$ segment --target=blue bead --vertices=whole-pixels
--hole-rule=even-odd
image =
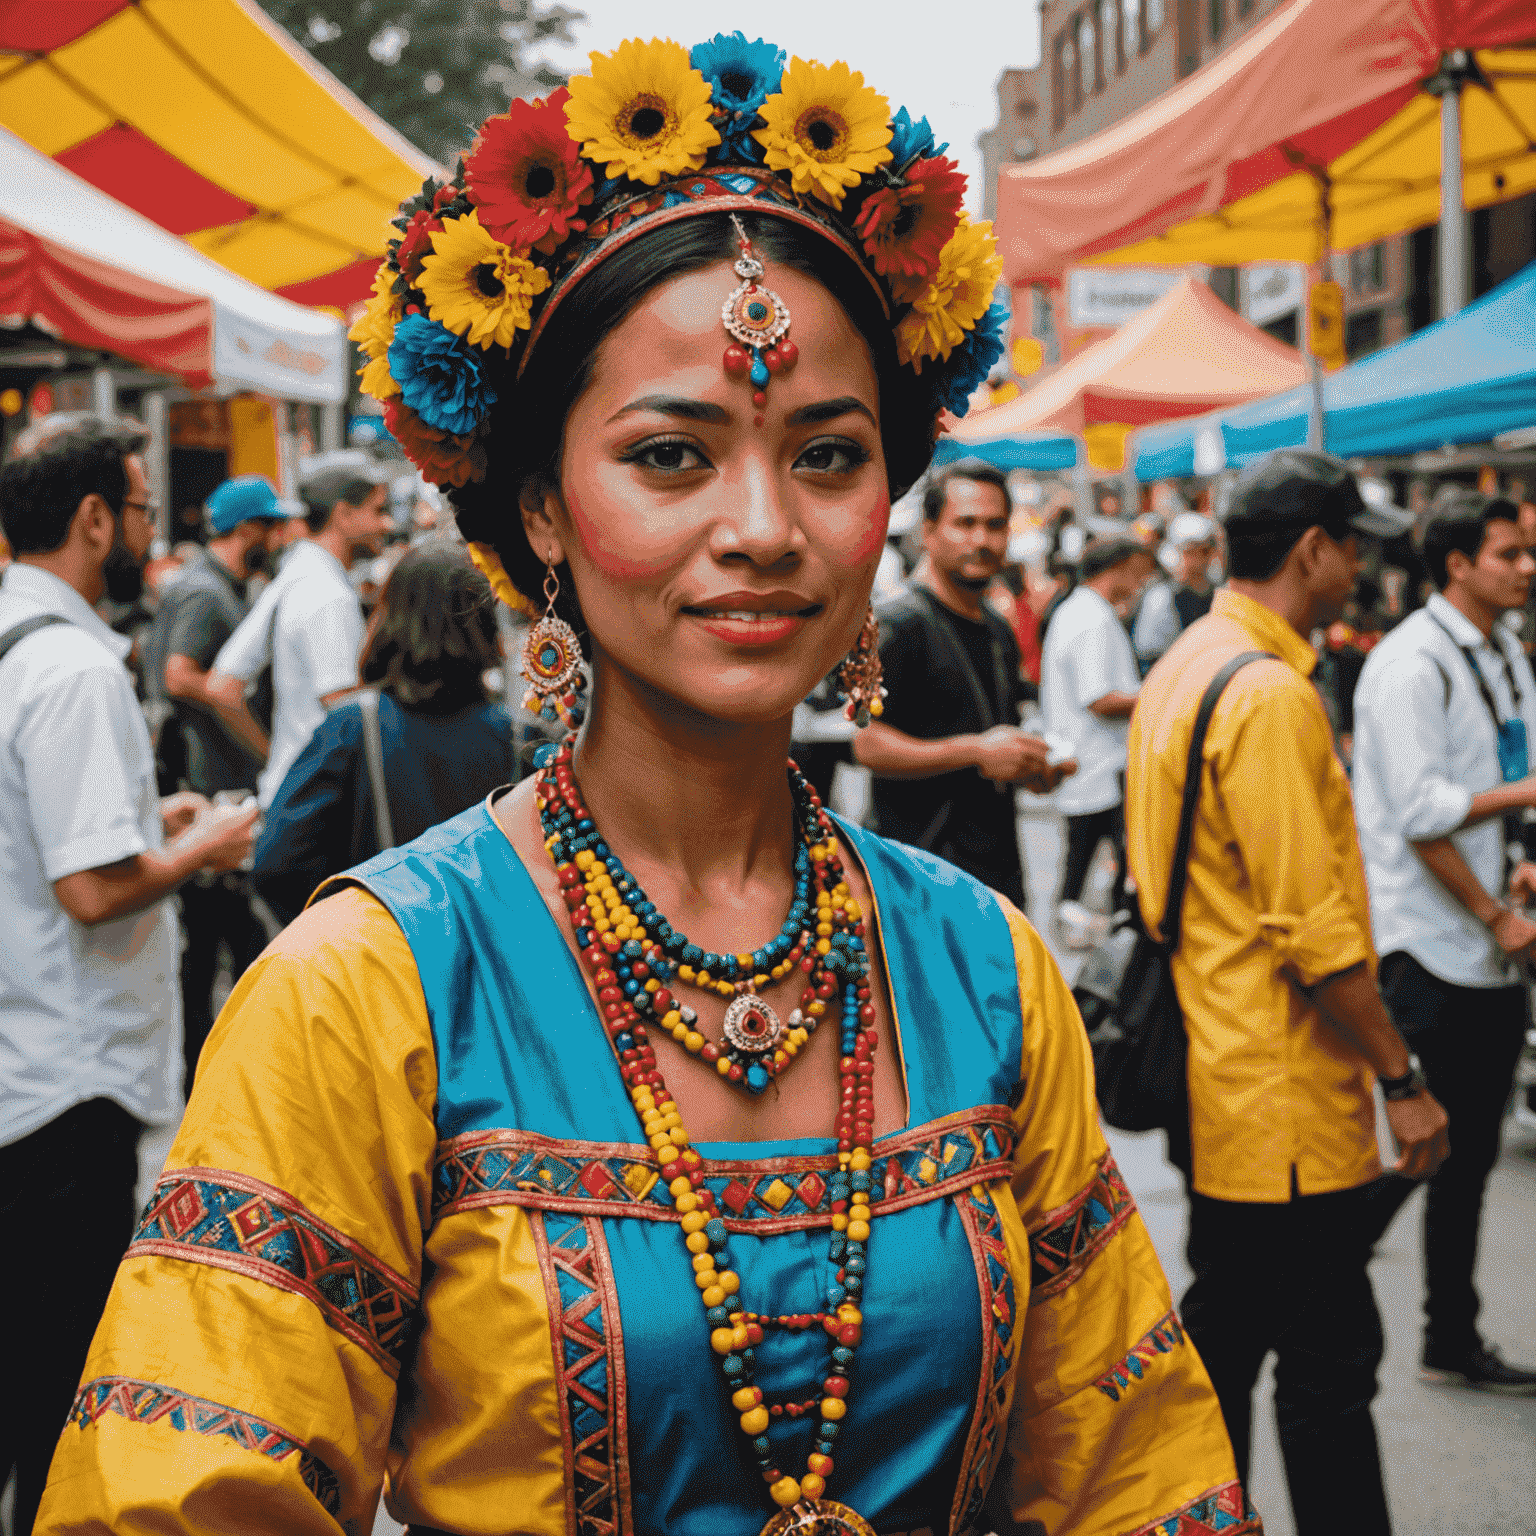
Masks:
[[[736,1377],[742,1375],[746,1369],[741,1356],[733,1353],[725,1356],[722,1361],[722,1371],[729,1377]]]
[[[871,1179],[868,1171],[854,1171],[851,1176],[851,1188],[855,1191],[867,1191],[871,1186]]]
[[[627,1032],[623,1032],[615,1038],[615,1047],[621,1052],[635,1048],[634,1036]]]
[[[769,1075],[762,1066],[755,1063],[747,1068],[745,1078],[749,1090],[755,1093],[760,1093],[766,1089],[770,1080]]]
[[[818,1438],[824,1442],[830,1443],[835,1441],[838,1437],[839,1431],[839,1424],[823,1421],[818,1427]]]
[[[606,844],[599,840],[593,848],[594,857],[606,862],[610,857],[610,851]]]
[[[845,1369],[850,1366],[855,1357],[852,1349],[846,1346],[839,1345],[833,1349],[831,1357],[834,1363]]]
[[[829,1308],[834,1309],[843,1303],[846,1299],[846,1292],[843,1286],[838,1284],[828,1286],[827,1297]]]
[[[687,944],[683,949],[680,959],[683,964],[698,967],[703,960],[703,952],[697,945]]]
[[[553,704],[545,704],[540,711],[540,716],[547,721],[552,722],[558,720],[558,714]]]
[[[730,1325],[730,1310],[724,1306],[707,1309],[706,1316],[706,1322],[713,1328]]]
[[[846,1249],[847,1244],[846,1233],[834,1232],[829,1239],[828,1248],[829,1258],[835,1261],[842,1257]]]
[[[752,1443],[752,1449],[758,1457],[770,1456],[772,1452],[771,1444],[767,1436],[755,1437]]]
[[[554,743],[543,743],[536,748],[533,754],[533,763],[535,767],[541,769],[548,765],[558,751],[558,746]]]
[[[740,1357],[745,1368],[749,1370],[755,1365],[755,1353],[750,1347],[741,1351]]]
[[[849,1273],[846,1277],[844,1283],[848,1296],[856,1300],[861,1296],[863,1280],[862,1276]]]
[[[637,940],[631,939],[623,945],[622,953],[626,958],[637,959],[643,954],[643,948]]]
[[[722,1219],[717,1217],[710,1220],[703,1229],[712,1245],[718,1245],[726,1242],[728,1235],[726,1227]]]
[[[764,389],[769,382],[770,376],[769,371],[758,352],[754,351],[750,374],[751,383],[758,389]]]
[[[866,1268],[867,1260],[863,1254],[857,1253],[849,1253],[844,1262],[844,1268],[848,1274],[863,1274]]]

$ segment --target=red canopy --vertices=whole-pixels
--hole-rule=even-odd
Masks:
[[[1206,285],[1186,276],[1159,300],[1106,339],[1084,350],[1045,380],[1004,405],[967,416],[949,434],[958,440],[976,443],[1043,430],[1081,433],[1088,426],[1112,423],[1140,425],[1184,417],[1251,401],[1300,384],[1310,375],[1302,354],[1249,324],[1220,301]]]
[[[1536,35],[1536,12],[1530,0],[1292,0],[1234,47],[1120,124],[1030,164],[1004,166],[999,176],[996,225],[1009,283],[1056,280],[1072,264],[1149,239],[1201,214],[1209,214],[1300,170],[1324,167],[1391,119],[1436,71],[1443,51],[1498,48]]]

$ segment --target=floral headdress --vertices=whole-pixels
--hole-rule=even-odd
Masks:
[[[1003,352],[1006,311],[992,299],[1002,269],[988,222],[973,222],[962,209],[966,179],[923,120],[897,110],[846,65],[801,60],[737,32],[686,49],[671,40],[626,41],[609,54],[591,54],[591,70],[540,101],[518,101],[486,121],[451,182],[428,182],[394,220],[399,233],[375,278],[373,297],[350,334],[366,355],[361,388],[383,403],[386,427],[428,481],[452,488],[484,477],[487,463],[483,437],[490,408],[517,380],[561,299],[607,255],[654,225],[704,212],[757,212],[812,226],[851,256],[869,278],[892,322],[900,361],[931,383],[932,410],[964,415],[971,394]],[[508,599],[515,590],[487,549],[471,549]]]

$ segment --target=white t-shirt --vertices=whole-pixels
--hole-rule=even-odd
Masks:
[[[44,612],[68,619],[19,640],[0,665],[0,1146],[19,1140],[80,1103],[105,1096],[148,1124],[172,1124],[180,1114],[182,1064],[178,925],[169,899],[126,918],[86,927],[71,918],[56,899],[52,882],[70,874],[107,865],[161,847],[162,827],[151,742],[124,660],[130,644],[104,624],[82,597],[62,580],[33,566],[13,564],[0,584],[0,632]]]
[[[214,665],[222,673],[248,682],[272,665],[274,698],[270,756],[258,779],[258,801],[263,808],[270,805],[285,776],[326,714],[322,698],[357,685],[359,656],[365,631],[358,600],[340,560],[314,542],[306,539],[295,545],[269,586],[219,652]]]
[[[1040,699],[1046,730],[1071,742],[1079,771],[1061,783],[1055,795],[1056,806],[1064,815],[1085,815],[1108,809],[1122,802],[1129,719],[1105,719],[1091,712],[1089,705],[1111,693],[1137,694],[1141,685],[1130,637],[1110,603],[1095,590],[1082,585],[1061,602],[1048,627],[1042,653]]]

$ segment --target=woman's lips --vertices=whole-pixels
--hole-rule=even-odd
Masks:
[[[682,610],[684,616],[698,621],[705,630],[717,638],[735,645],[768,645],[778,643],[792,635],[807,621],[823,611],[819,603],[776,606],[738,606],[740,599],[728,600],[708,605],[686,605]]]

